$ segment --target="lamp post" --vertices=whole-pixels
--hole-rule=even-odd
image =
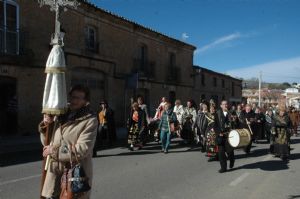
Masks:
[[[75,8],[75,9],[80,5],[78,1],[76,0],[38,0],[39,3],[41,7],[45,5],[46,5],[50,6],[50,10],[55,12],[56,13],[55,24],[55,32],[51,40],[51,45],[53,45],[57,44],[63,46],[63,38],[64,34],[62,34],[61,29],[61,15],[62,11],[67,11],[67,7]]]

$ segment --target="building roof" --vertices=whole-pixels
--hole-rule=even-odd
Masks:
[[[153,28],[142,26],[144,25],[138,24],[138,23],[121,16],[114,13],[110,11],[103,9],[96,5],[86,0],[79,0],[81,3],[93,8],[99,11],[116,18],[121,20],[124,22],[130,23],[131,24],[137,27],[151,32],[160,35],[158,36],[163,36],[165,39],[170,40],[179,44],[187,46],[194,50],[196,49],[196,47],[192,45],[179,40],[171,37],[152,29]]]
[[[226,78],[228,78],[238,81],[242,82],[242,80],[231,76],[229,75],[228,75],[214,71],[200,66],[195,65],[193,66],[197,71],[197,69],[201,71],[198,72],[203,71],[207,73],[210,73],[215,75],[222,76]]]

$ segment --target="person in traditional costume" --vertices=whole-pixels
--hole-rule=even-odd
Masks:
[[[266,119],[265,126],[265,136],[266,138],[268,143],[270,143],[270,152],[273,153],[273,146],[274,138],[272,134],[271,133],[272,128],[273,124],[273,112],[270,108],[269,111],[268,109],[265,115],[265,121]]]
[[[257,107],[255,111],[255,115],[256,127],[256,133],[255,142],[257,143],[259,139],[264,139],[264,135],[265,129],[264,131],[265,123],[265,116],[262,112],[260,107]]]
[[[236,107],[234,106],[232,106],[230,110],[231,121],[231,125],[232,129],[236,129],[239,128],[239,119]]]
[[[137,102],[141,110],[143,110],[145,113],[145,115],[147,123],[147,128],[143,131],[141,131],[142,134],[140,136],[140,140],[143,144],[144,146],[147,142],[148,138],[150,134],[149,131],[148,126],[150,122],[150,119],[147,106],[144,102],[144,98],[141,96],[140,95],[137,99]]]
[[[207,104],[201,103],[199,107],[200,107],[197,114],[195,123],[194,124],[193,129],[197,134],[197,135],[199,138],[199,142],[201,147],[201,151],[204,152],[206,151],[206,132],[208,124],[207,119],[205,116],[207,114],[208,110]]]
[[[100,102],[100,109],[97,115],[99,116],[97,117],[98,121],[97,136],[96,142],[94,148],[94,156],[96,155],[96,151],[105,143],[102,142],[106,141],[108,146],[112,146],[112,145],[116,140],[116,132],[114,116],[114,112],[109,106],[106,100],[104,100]]]
[[[145,113],[139,106],[137,102],[134,102],[132,105],[132,109],[130,113],[127,126],[128,128],[128,140],[129,150],[133,151],[135,146],[137,146],[139,150],[140,149],[143,147],[142,142],[140,136],[145,129],[146,131],[147,125],[146,115]]]
[[[168,153],[169,148],[171,140],[172,126],[174,127],[174,126],[177,121],[176,115],[173,111],[171,107],[171,104],[167,102],[164,107],[164,110],[161,117],[160,123],[158,128],[160,132],[160,136],[162,145],[162,152],[166,153],[164,154]]]
[[[245,128],[249,130],[249,131],[254,133],[253,129],[255,129],[255,114],[250,104],[246,104],[245,106],[245,110],[242,111],[240,117],[240,126],[241,128]],[[251,140],[248,146],[244,148],[245,153],[248,154],[249,154],[252,146],[252,142],[256,135],[251,135]]]
[[[289,115],[292,125],[293,135],[297,136],[297,130],[299,125],[300,119],[299,111],[298,113],[295,108],[296,107],[291,107],[291,110],[289,111]]]
[[[236,112],[237,117],[240,118],[240,117],[242,110],[242,105],[240,104],[238,104],[235,112]]]
[[[156,112],[154,118],[155,119],[160,119],[162,115],[163,110],[164,112],[164,107],[167,102],[167,101],[166,97],[162,97],[161,101],[157,109],[156,108]]]
[[[229,145],[228,141],[227,136],[231,129],[231,123],[230,119],[231,119],[230,113],[228,109],[228,102],[224,99],[221,103],[220,107],[222,108],[217,111],[217,120],[215,121],[219,127],[214,129],[216,132],[217,136],[218,152],[218,156],[221,168],[218,173],[223,173],[227,171],[227,159],[230,161],[229,168],[233,168],[235,160],[233,148]]]
[[[182,104],[181,106],[181,101],[177,99],[175,102],[175,105],[173,111],[176,115],[179,127],[177,131],[176,129],[176,133],[178,137],[181,137],[181,132],[183,120],[184,108]]]
[[[196,120],[197,113],[195,108],[194,107],[192,99],[187,102],[187,106],[184,111],[183,118],[183,122],[182,137],[184,141],[184,143],[189,143],[191,144],[196,136],[194,133],[193,129],[194,123]]]
[[[137,99],[137,102],[140,108],[144,111],[146,115],[146,119],[148,124],[150,123],[150,119],[147,106],[144,102],[144,98],[141,96],[140,95]]]
[[[284,160],[287,159],[290,154],[290,134],[291,122],[289,117],[286,111],[284,106],[282,106],[275,115],[274,117],[274,121],[272,130],[275,134],[274,151],[275,156],[279,157]]]

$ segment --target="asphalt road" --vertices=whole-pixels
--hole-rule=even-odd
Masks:
[[[236,160],[234,169],[222,174],[218,174],[219,162],[207,162],[207,158],[200,152],[198,148],[191,149],[176,142],[173,143],[169,154],[164,154],[160,152],[160,147],[155,143],[150,143],[143,150],[131,152],[126,149],[121,147],[100,151],[98,153],[98,157],[94,159],[94,180],[92,194],[92,199],[201,199],[224,199],[228,198],[243,199],[277,199],[300,198],[300,138],[292,137],[292,153],[288,162],[285,162],[268,154],[268,145],[263,143],[259,144],[254,144],[251,154],[247,157],[241,150],[236,150]],[[0,168],[0,199],[33,199],[38,198],[40,186],[40,181],[41,161],[37,161],[1,167]]]

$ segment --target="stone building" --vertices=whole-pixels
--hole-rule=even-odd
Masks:
[[[200,84],[197,70],[193,67],[193,60],[194,46],[175,39],[99,8],[83,1],[77,9],[70,9],[62,14],[62,29],[65,33],[64,46],[67,68],[66,79],[68,88],[76,84],[85,84],[91,89],[91,104],[94,110],[98,110],[98,104],[102,99],[106,99],[115,111],[117,125],[124,125],[130,104],[130,97],[141,95],[146,99],[151,115],[153,115],[161,97],[166,96],[172,101],[179,97],[182,101],[188,100],[192,95],[194,99],[199,100],[199,95],[224,97],[229,97],[234,101],[239,98],[239,81],[215,72],[201,68],[207,76],[207,87]],[[54,30],[54,22],[55,16],[47,6],[40,7],[36,0],[0,0],[0,87],[2,91],[0,105],[0,135],[10,131],[12,127],[16,127],[20,134],[34,132],[38,123],[41,119],[41,108],[45,78],[45,64],[51,48],[49,44]],[[208,79],[213,75],[221,88],[215,87],[211,91],[208,87],[212,84]],[[221,94],[223,89],[223,81],[218,78],[224,79],[225,95]],[[7,113],[10,109],[12,114]],[[233,87],[235,91],[230,91]]]
[[[279,105],[282,101],[285,101],[284,92],[284,90],[263,88],[262,90],[261,88],[261,106],[262,108],[266,108]],[[259,90],[257,89],[243,89],[242,92],[242,96],[246,99],[246,103],[250,104],[254,104],[258,105],[259,103]]]
[[[213,99],[218,104],[225,99],[229,101],[232,104],[240,103],[242,94],[241,89],[242,91],[242,80],[220,73],[198,66],[194,66],[195,76],[195,85],[194,92],[198,94],[198,99],[204,100],[208,100]]]

